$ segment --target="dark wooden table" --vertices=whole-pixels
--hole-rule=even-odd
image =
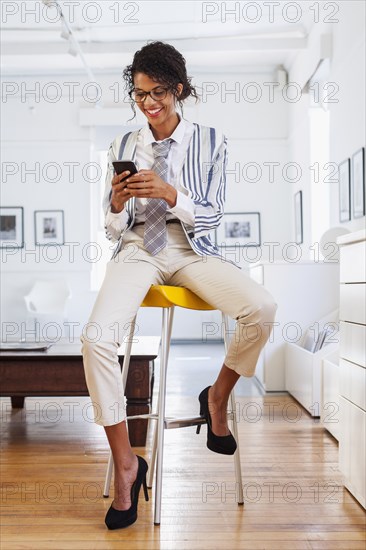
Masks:
[[[80,341],[71,343],[66,340],[60,340],[45,351],[0,351],[0,396],[10,396],[13,408],[24,408],[24,397],[45,396],[89,396],[85,380]],[[154,377],[154,361],[159,353],[160,337],[139,337],[132,347],[130,367],[125,391],[127,410],[127,415],[144,414],[150,412]],[[138,419],[129,421],[129,433],[132,446],[142,446],[146,445],[147,420]],[[119,361],[122,369],[124,346],[120,346],[119,355]]]

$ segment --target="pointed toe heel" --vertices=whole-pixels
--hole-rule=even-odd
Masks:
[[[199,396],[200,408],[200,415],[206,419],[207,427],[207,448],[212,451],[220,454],[231,455],[235,453],[237,446],[235,439],[231,433],[225,436],[218,436],[213,433],[212,429],[211,416],[209,412],[208,401],[208,392],[211,386],[209,386],[202,391]],[[198,425],[196,432],[198,434],[202,425]]]
[[[137,519],[137,512],[139,493],[142,485],[144,492],[145,499],[147,502],[149,498],[146,479],[146,475],[148,470],[148,466],[145,460],[141,457],[137,455],[138,463],[138,467],[137,476],[131,488],[131,505],[129,509],[121,511],[110,506],[105,518],[105,525],[111,530],[125,528],[133,524]]]

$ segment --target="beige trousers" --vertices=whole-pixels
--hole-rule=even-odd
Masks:
[[[88,322],[81,337],[86,381],[93,404],[96,423],[106,426],[121,422],[126,418],[125,403],[117,351],[127,334],[131,323],[151,284],[163,284],[186,287],[216,308],[237,321],[225,360],[226,366],[244,376],[253,376],[260,351],[269,337],[276,310],[276,305],[271,295],[236,266],[219,258],[209,256],[201,257],[192,250],[180,224],[167,224],[167,246],[154,257],[143,249],[144,226],[137,226],[125,234],[123,247],[117,256],[107,264],[105,277]]]

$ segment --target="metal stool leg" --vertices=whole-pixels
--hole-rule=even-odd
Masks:
[[[238,504],[244,504],[243,491],[242,475],[241,470],[240,453],[238,433],[237,425],[236,412],[236,403],[234,390],[232,390],[230,397],[230,405],[232,412],[232,429],[233,435],[237,443],[237,447],[236,451],[234,455],[235,471],[237,490],[237,500]],[[228,319],[227,315],[222,313],[222,317],[224,326],[224,335],[225,351],[227,354],[229,342],[228,334],[229,328]]]
[[[113,470],[113,458],[111,450],[109,450],[109,454],[108,461],[107,470],[105,478],[104,488],[103,495],[104,499],[109,497],[109,492],[111,481]]]
[[[154,422],[153,430],[152,445],[150,461],[147,479],[147,486],[150,490],[151,489],[153,485],[154,474],[156,462],[157,446],[157,424],[158,423]],[[157,406],[157,410],[159,410],[159,398],[158,396]]]
[[[131,325],[128,340],[126,344],[126,348],[124,357],[122,373],[122,386],[125,390],[126,385],[129,367],[133,338],[135,327],[136,319],[136,315],[131,323]],[[103,494],[104,498],[109,498],[109,493],[112,475],[113,469],[113,457],[110,449],[107,470],[105,479],[104,490]]]
[[[241,469],[240,452],[238,432],[237,426],[236,411],[236,404],[234,390],[232,390],[230,397],[231,403],[231,407],[233,412],[232,425],[232,429],[234,437],[237,443],[237,448],[234,455],[235,469],[236,482],[237,488],[237,501],[239,505],[244,504],[243,489],[242,474]]]
[[[172,313],[172,308],[167,309],[163,308],[163,315],[162,341],[161,364],[160,374],[159,395],[159,405],[157,425],[158,429],[156,477],[155,505],[154,520],[154,524],[159,525],[161,517],[162,481],[163,465],[163,452],[164,438],[165,416],[166,386],[167,364],[169,341],[168,342],[170,320]]]
[[[157,448],[158,428],[157,424],[158,423],[154,422],[153,435],[153,443],[149,468],[147,484],[148,488],[152,488],[156,461]],[[168,317],[168,346],[166,358],[166,362],[168,365],[169,357],[170,347],[172,328],[173,324],[174,310],[174,306],[170,310],[170,314]],[[159,403],[160,391],[159,391],[157,403],[157,411],[159,411]],[[161,370],[161,364],[160,366],[160,372]],[[161,311],[164,312],[164,310]]]

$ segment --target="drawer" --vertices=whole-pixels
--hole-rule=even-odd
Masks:
[[[347,488],[364,507],[366,502],[365,456],[366,430],[366,413],[343,397],[340,397],[340,428],[339,451],[339,466],[341,471],[344,476],[344,483]]]
[[[366,284],[340,284],[340,321],[347,321],[355,323],[366,324],[366,310],[365,306],[366,298]]]
[[[345,359],[362,366],[366,368],[366,326],[362,325],[344,322],[340,322],[340,356]]]
[[[340,358],[340,395],[346,398],[359,407],[364,410],[366,409],[366,369]]]
[[[339,428],[340,424],[339,409],[339,396],[340,392],[339,375],[340,368],[338,363],[328,359],[323,359],[323,373],[322,386],[323,390],[321,408],[321,417],[322,425],[339,441]]]
[[[340,282],[346,282],[366,283],[366,262],[365,253],[366,245],[365,241],[354,243],[354,244],[342,246],[340,248]]]

